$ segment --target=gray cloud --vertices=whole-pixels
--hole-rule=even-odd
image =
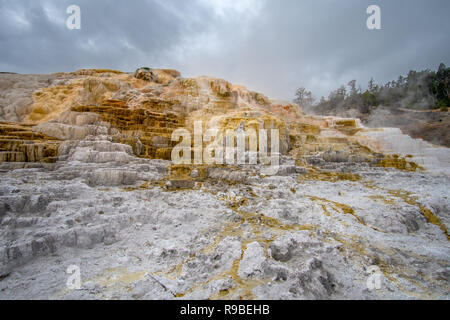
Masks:
[[[372,75],[377,82],[385,82],[414,69],[436,69],[440,61],[450,65],[450,43],[448,39],[450,21],[447,16],[450,8],[449,0],[399,0],[395,1],[381,0],[370,1],[360,0],[337,1],[331,0],[188,0],[155,0],[117,1],[95,0],[0,0],[0,71],[11,71],[25,73],[43,73],[73,70],[86,67],[109,68],[131,71],[140,66],[177,68],[186,76],[206,74],[219,77],[242,84],[275,98],[291,99],[297,86],[306,86],[317,96],[327,95],[329,91],[354,78],[364,87]],[[382,30],[369,31],[366,27],[366,7],[371,4],[378,4],[382,11]],[[66,9],[71,3],[81,6],[82,30],[68,30],[65,25]]]

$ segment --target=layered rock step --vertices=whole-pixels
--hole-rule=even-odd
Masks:
[[[57,158],[58,148],[61,141],[57,139],[41,133],[33,132],[32,129],[32,125],[20,124],[5,122],[0,122],[0,162],[55,162]]]
[[[90,112],[99,114],[102,120],[109,123],[120,131],[121,135],[120,142],[131,146],[135,155],[144,158],[169,160],[171,155],[171,149],[176,143],[171,141],[171,134],[175,129],[184,126],[184,118],[177,113],[164,111],[169,109],[173,103],[159,100],[147,101],[142,106],[142,108],[132,109],[125,105],[125,101],[115,100],[107,100],[100,106],[80,106],[72,108],[72,111],[85,113]]]
[[[450,148],[438,147],[420,139],[414,139],[407,135],[402,133],[401,129],[395,128],[379,128],[377,129],[367,129],[361,132],[356,135],[360,144],[364,145],[373,150],[386,154],[390,154],[397,159],[402,156],[409,159],[427,170],[440,174],[450,174]]]
[[[320,123],[302,123],[304,122],[291,123],[290,128],[290,144],[291,150],[290,154],[298,160],[314,161],[320,158],[320,160],[328,162],[361,162],[370,161],[378,157],[367,146],[361,145],[353,136],[362,129],[358,120],[354,119],[324,118]]]

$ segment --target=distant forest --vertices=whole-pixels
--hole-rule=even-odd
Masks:
[[[343,85],[329,94],[328,98],[323,97],[317,102],[312,93],[301,86],[296,92],[294,102],[306,109],[318,114],[333,114],[352,109],[356,109],[362,114],[366,114],[380,106],[397,109],[402,108],[406,109],[421,110],[440,109],[440,111],[447,111],[450,104],[450,68],[441,63],[437,71],[426,70],[422,71],[410,71],[406,77],[400,75],[397,80],[390,81],[383,85],[375,84],[373,78],[369,81],[367,89],[363,92],[360,86],[357,87],[356,80],[351,80],[347,85]]]

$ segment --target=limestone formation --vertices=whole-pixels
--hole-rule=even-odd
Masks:
[[[46,75],[0,74],[0,261],[0,299],[34,298],[59,299],[449,299],[450,150],[414,139],[393,128],[366,129],[358,119],[306,115],[296,104],[274,100],[224,80],[209,77],[183,78],[176,70],[141,68],[133,73],[96,69]],[[201,121],[201,130],[215,129],[222,134],[244,130],[248,141],[251,131],[278,129],[280,142],[278,171],[267,175],[267,165],[247,163],[256,152],[247,147],[244,154],[246,164],[176,164],[171,161],[172,150],[178,142],[171,139],[174,131],[183,127],[192,133],[196,121]],[[82,285],[79,291],[67,287],[67,268],[72,265],[80,267]],[[376,270],[382,286],[372,291],[367,285],[370,270]],[[193,153],[208,146],[208,140],[195,145],[192,138]]]
[[[53,137],[48,136],[42,133],[33,132],[31,126],[27,125],[5,122],[0,122],[0,162],[55,162],[58,154],[57,152],[60,141]]]

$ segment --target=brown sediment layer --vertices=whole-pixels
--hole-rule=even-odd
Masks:
[[[31,125],[20,124],[4,122],[0,122],[0,162],[44,162],[48,163],[55,162],[57,159],[58,147],[61,141],[55,138],[47,136],[41,133],[36,133],[31,130]]]
[[[379,161],[377,165],[378,167],[391,168],[395,168],[399,170],[414,172],[420,170],[424,170],[423,168],[412,161],[407,161],[407,158],[409,158],[412,156],[401,157],[398,155],[386,155]]]
[[[163,110],[169,110],[176,102],[163,101],[156,99],[150,99],[144,102],[141,109],[132,109],[125,105],[125,101],[115,100],[107,100],[103,102],[101,106],[82,106],[74,107],[70,110],[78,112],[92,112],[100,114],[102,120],[109,123],[120,131],[122,135],[120,142],[132,146],[134,153],[138,156],[143,158],[160,159],[170,160],[172,147],[178,142],[171,141],[172,132],[176,129],[184,125],[184,117],[176,113]]]
[[[361,177],[357,174],[351,173],[347,173],[331,171],[323,171],[312,169],[310,169],[307,174],[299,175],[298,178],[298,182],[301,182],[303,180],[308,180],[327,181],[331,182],[346,181],[351,181],[356,182],[361,180]]]
[[[355,217],[359,223],[365,225],[364,221],[359,217],[356,214],[353,208],[345,204],[330,200],[314,196],[308,196],[314,201],[318,201],[328,203],[332,205],[336,211],[341,212],[344,214],[349,214]]]

